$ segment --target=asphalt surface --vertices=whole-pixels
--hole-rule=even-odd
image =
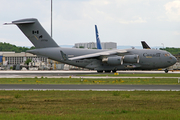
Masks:
[[[27,78],[40,77],[44,76],[42,77],[46,77],[53,78],[60,77],[74,76],[82,74],[97,74],[97,72],[95,71],[0,71],[0,78],[25,78],[23,77]]]
[[[82,76],[78,76],[76,75],[91,74],[108,74],[106,73],[98,73],[95,71],[74,71],[76,70],[72,71],[65,71],[59,70],[61,71],[0,71],[0,78],[28,78],[41,77],[54,78],[65,77],[65,78],[70,76],[75,78],[80,77]],[[150,74],[154,73],[152,74],[160,73],[165,74],[164,71],[116,71],[120,74],[134,74],[132,73],[139,74]],[[180,71],[172,72],[171,71],[167,74],[175,74],[180,73]]]
[[[85,90],[104,91],[112,91],[116,90],[121,91],[132,91],[136,90],[155,91],[180,91],[180,85],[61,85],[43,84],[45,85],[39,84],[0,84],[0,90]],[[71,76],[73,78],[81,77],[82,76],[77,76],[75,75],[92,74],[97,74],[97,72],[95,71],[0,71],[0,78],[24,78],[24,77],[28,78],[41,77],[56,78],[63,77],[67,77]],[[118,71],[119,74],[127,74],[138,73],[142,74],[147,73],[145,74],[158,73],[162,73],[166,74],[162,71]],[[168,72],[171,74],[175,74],[180,73],[179,71],[175,71],[177,72]],[[87,77],[90,78],[98,78],[96,77]],[[105,77],[108,78],[108,77],[109,76]],[[103,77],[98,77],[101,78]]]
[[[180,85],[61,85],[43,84],[42,85],[36,84],[4,84],[0,84],[0,90],[84,90],[101,91],[132,91],[137,90],[154,91],[180,91]]]

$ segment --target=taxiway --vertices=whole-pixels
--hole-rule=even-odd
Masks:
[[[59,78],[61,77],[66,78],[70,76],[73,78],[79,78],[82,76],[78,76],[76,75],[91,74],[100,74],[96,72],[98,71],[74,71],[76,70],[72,71],[73,70],[69,71],[66,71],[60,70],[58,71],[0,71],[0,78],[29,78],[40,77],[44,76],[42,77],[53,78]],[[120,74],[153,74],[151,73],[155,74],[157,73],[167,74],[163,71],[116,71]],[[175,74],[180,73],[180,71],[171,72],[171,70],[168,74]],[[108,74],[106,73],[99,73],[102,74]],[[93,78],[92,76],[91,78]],[[95,78],[97,78],[96,76]],[[100,78],[102,78],[101,76]]]
[[[41,84],[8,84],[0,84],[0,90],[72,90],[85,91],[89,90],[96,91],[133,91],[137,90],[154,91],[180,91],[180,85],[63,85]]]
[[[0,90],[85,90],[104,91],[132,91],[136,90],[155,91],[180,91],[180,85],[56,85],[48,84],[50,85],[44,84],[0,84]],[[51,78],[70,77],[79,78],[82,76],[77,76],[75,75],[92,74],[97,74],[97,72],[95,71],[0,71],[0,78],[26,78],[43,77]],[[145,74],[160,73],[164,73],[165,75],[164,71],[116,71],[120,74],[132,74],[134,73],[138,74],[142,74],[147,73]],[[82,77],[85,78],[100,78],[98,79],[105,78],[112,78],[107,76],[105,77],[91,77],[87,76],[89,77]],[[175,71],[177,72],[170,72],[168,73],[173,74],[180,73],[179,71]],[[115,78],[123,78],[121,77],[112,77]],[[145,78],[145,77],[137,77],[140,78]],[[132,78],[138,78],[136,77],[130,77]],[[151,77],[147,77],[146,78],[150,78]],[[162,78],[164,77],[160,77],[158,78]],[[130,78],[129,77],[125,77],[128,78]]]

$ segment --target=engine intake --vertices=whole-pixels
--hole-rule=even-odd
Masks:
[[[113,56],[115,57],[110,57],[104,58],[103,57],[102,62],[106,62],[107,64],[114,65],[119,65],[123,64],[123,57],[121,56]]]
[[[137,55],[125,55],[123,61],[125,63],[139,63],[139,56]]]

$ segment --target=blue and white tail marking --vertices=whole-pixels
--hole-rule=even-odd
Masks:
[[[98,28],[97,30],[97,25],[95,25],[96,37],[97,50],[98,49],[102,49],[99,37]]]

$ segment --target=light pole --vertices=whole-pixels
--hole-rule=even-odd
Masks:
[[[52,0],[51,1],[51,38],[52,36]]]
[[[161,43],[163,45],[163,49],[164,49],[164,45],[165,44]]]

